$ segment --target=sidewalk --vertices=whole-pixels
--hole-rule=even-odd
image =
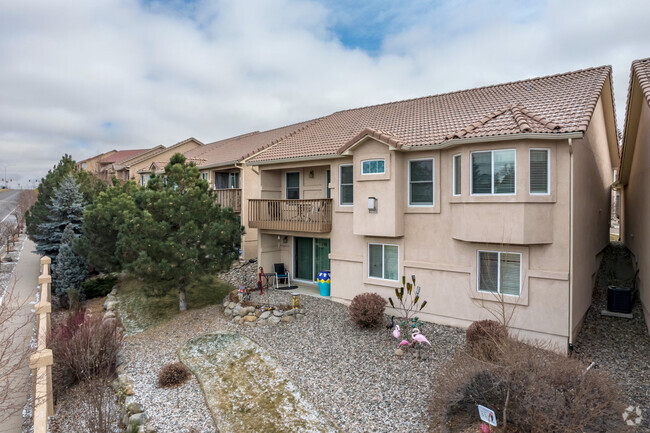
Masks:
[[[21,306],[21,312],[9,325],[7,329],[0,330],[0,332],[11,332],[10,326],[14,326],[19,328],[15,337],[16,353],[20,353],[24,350],[28,350],[34,330],[32,325],[22,326],[26,320],[33,321],[34,317],[32,301],[35,301],[35,295],[37,291],[38,279],[40,272],[40,255],[34,252],[35,246],[31,240],[25,238],[23,248],[9,285],[9,291],[15,280],[14,298],[11,302]],[[22,410],[30,393],[31,382],[29,364],[25,363],[18,372],[14,372],[14,377],[8,380],[14,381],[18,389],[15,395],[15,400],[8,406],[21,408],[16,413],[12,414],[10,418],[0,425],[0,433],[21,433],[23,423]]]

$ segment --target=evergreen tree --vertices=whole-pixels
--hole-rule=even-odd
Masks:
[[[207,182],[201,179],[198,168],[192,163],[187,164],[184,155],[176,153],[164,170],[168,179],[165,185],[160,176],[153,176],[146,188],[139,188],[135,195],[135,203],[140,212],[129,218],[121,228],[118,236],[117,251],[129,271],[145,280],[150,293],[163,294],[171,290],[178,290],[179,307],[181,311],[186,309],[185,292],[189,283],[205,275],[227,268],[238,255],[237,245],[244,230],[231,208],[221,208],[215,201]]]
[[[38,233],[32,236],[37,245],[36,249],[40,253],[51,257],[55,261],[58,254],[64,229],[69,225],[75,234],[80,234],[83,213],[85,206],[85,202],[83,196],[75,179],[71,173],[64,177],[59,186],[54,192],[50,203],[47,204],[47,219],[38,226]]]
[[[77,183],[86,203],[91,203],[98,194],[106,188],[106,185],[96,177],[87,171],[77,169],[75,162],[69,155],[64,155],[57,165],[53,167],[41,181],[38,187],[38,198],[36,202],[26,214],[26,230],[31,239],[35,241],[37,236],[46,236],[47,232],[41,232],[41,225],[48,221],[49,211],[49,206],[55,191],[66,176],[70,174],[73,175]]]
[[[76,239],[74,243],[74,251],[85,257],[87,263],[101,271],[109,272],[122,270],[122,263],[116,253],[116,245],[121,225],[130,218],[134,217],[138,212],[135,205],[134,196],[138,188],[133,181],[122,184],[114,179],[114,185],[98,195],[94,202],[86,208],[83,218],[82,231],[82,236]]]
[[[63,231],[59,252],[57,256],[53,282],[56,296],[63,296],[69,289],[73,288],[78,290],[80,299],[83,299],[83,293],[81,287],[81,283],[88,277],[86,261],[81,257],[74,253],[72,246],[73,242],[78,236],[74,231],[73,224],[68,224]]]

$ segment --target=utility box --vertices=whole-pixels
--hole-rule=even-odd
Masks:
[[[632,288],[628,287],[614,286],[608,286],[607,297],[607,309],[611,312],[630,314],[632,310],[633,299],[632,294]]]

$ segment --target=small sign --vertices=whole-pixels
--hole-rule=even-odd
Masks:
[[[478,405],[478,409],[480,418],[482,421],[486,422],[491,425],[496,427],[497,425],[495,413],[493,410],[489,409],[488,408],[481,405]]]

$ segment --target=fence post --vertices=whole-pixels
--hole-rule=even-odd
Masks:
[[[53,356],[51,350],[47,348],[47,342],[51,329],[51,280],[50,269],[51,259],[45,256],[40,259],[41,273],[38,280],[40,287],[40,294],[39,301],[35,306],[35,311],[37,318],[37,348],[30,358],[30,366],[32,370],[33,384],[33,415],[34,433],[47,433],[47,427],[48,417],[54,414],[53,402],[52,373]]]

